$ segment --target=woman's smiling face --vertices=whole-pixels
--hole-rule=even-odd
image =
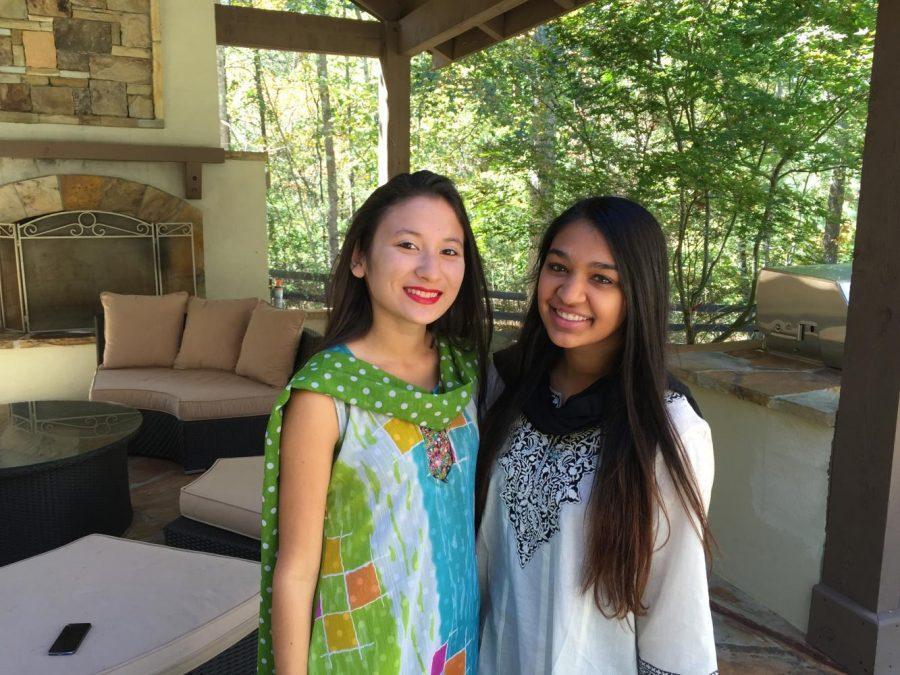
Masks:
[[[537,296],[540,315],[551,341],[562,349],[572,349],[612,341],[619,342],[626,311],[615,258],[606,238],[587,221],[579,220],[564,226],[554,238],[540,273],[537,289]]]
[[[464,277],[465,265],[463,244],[464,232],[453,208],[443,199],[430,196],[420,196],[404,200],[387,211],[379,222],[368,254],[354,257],[352,273],[359,278],[366,278],[374,314],[382,313],[383,318],[422,325],[432,324],[451,307],[459,292]]]

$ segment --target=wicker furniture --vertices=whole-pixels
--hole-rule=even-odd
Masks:
[[[261,510],[260,496],[262,489],[263,457],[221,458],[207,472],[191,483],[181,488],[179,503],[181,516],[164,527],[165,540],[168,545],[259,561]]]
[[[259,523],[260,519],[260,501],[263,467],[262,458],[221,458],[199,479],[182,488],[180,502],[182,515],[164,527],[165,543],[171,546],[260,561]],[[304,330],[298,351],[297,369],[316,351],[321,339],[316,333]]]
[[[165,526],[164,531],[165,543],[170,546],[191,550],[212,553],[256,561],[260,561],[260,540],[234,533],[224,529],[190,519],[184,516],[180,516]]]
[[[227,673],[236,675],[255,672],[260,568],[252,562],[100,535],[90,535],[62,547],[0,569],[0,652],[3,656],[0,671],[12,673],[64,673],[74,675],[101,673]],[[85,621],[93,625],[76,654],[50,657],[46,651],[64,624]]]
[[[187,473],[205,472],[218,458],[260,455],[263,451],[263,442],[269,411],[280,388],[272,388],[246,379],[232,373],[219,373],[211,376],[220,378],[225,386],[242,386],[249,396],[257,397],[253,405],[245,408],[263,411],[256,414],[243,414],[239,416],[223,416],[215,412],[216,402],[202,401],[195,405],[190,419],[174,414],[171,405],[158,404],[158,409],[136,405],[144,415],[144,422],[129,447],[130,454],[158,457],[179,462]],[[173,394],[178,387],[191,386],[190,380],[210,371],[155,369],[133,369],[142,372],[155,381],[155,396],[159,398],[166,395],[166,388],[171,386]],[[113,378],[122,372],[98,370],[91,394],[92,399],[132,401],[113,390],[98,391],[100,378]],[[295,360],[299,365],[314,350],[316,335],[303,331]],[[101,314],[96,316],[98,365],[103,362],[104,345],[104,318]],[[214,393],[220,389],[214,385],[207,385],[206,390]],[[206,403],[206,408],[196,409]],[[234,399],[225,402],[235,404]]]
[[[40,401],[13,403],[0,407],[0,564],[4,565],[55,548],[91,533],[122,534],[131,523],[132,515],[127,468],[127,443],[141,425],[141,414],[134,409],[114,404],[82,401]]]

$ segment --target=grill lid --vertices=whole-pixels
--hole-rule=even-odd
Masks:
[[[757,326],[765,337],[767,348],[771,350],[816,359],[836,368],[841,368],[850,291],[851,263],[766,268],[761,271],[757,283]]]

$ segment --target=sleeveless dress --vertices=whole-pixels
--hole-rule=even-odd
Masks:
[[[310,672],[359,673],[475,673],[477,664],[479,598],[474,536],[474,483],[478,436],[474,391],[476,365],[473,356],[439,340],[441,376],[436,394],[418,389],[353,356],[344,346],[320,352],[295,376],[276,403],[267,431],[261,542],[262,590],[259,636],[258,673],[274,673],[271,638],[272,577],[277,556],[278,454],[282,410],[294,388],[331,394],[338,414],[340,438],[327,494],[321,567],[314,602],[308,667]]]

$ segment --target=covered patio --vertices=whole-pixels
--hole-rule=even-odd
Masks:
[[[166,98],[157,100],[159,124],[117,128],[95,122],[89,127],[52,117],[24,120],[0,114],[0,224],[11,224],[62,211],[113,211],[146,221],[190,221],[197,228],[193,251],[199,261],[197,294],[211,298],[268,297],[266,259],[264,157],[219,148],[215,61],[216,45],[377,58],[380,63],[378,168],[381,181],[410,168],[410,58],[429,51],[435,68],[451,67],[460,59],[529,30],[586,4],[585,0],[353,0],[376,20],[355,20],[218,4],[147,0],[147,11],[156,14],[158,31],[146,45],[166,83]],[[880,1],[852,276],[853,295],[847,322],[843,369],[828,389],[830,422],[815,427],[828,451],[821,471],[828,513],[821,513],[820,561],[800,618],[779,616],[761,594],[713,566],[713,595],[723,672],[823,672],[884,673],[900,667],[900,367],[900,288],[896,259],[900,249],[900,152],[900,3]],[[0,400],[86,397],[95,364],[91,335],[32,335],[9,329],[2,332]],[[130,459],[130,484],[136,517],[126,537],[154,541],[177,510],[178,489],[190,480],[160,460]],[[0,29],[23,30],[22,23],[43,16],[30,0],[25,17],[0,17]],[[762,585],[784,573],[766,551],[760,551]],[[717,446],[734,420],[714,417],[715,402],[709,419]],[[321,315],[306,325],[321,331]],[[707,387],[710,402],[722,391]],[[115,183],[96,181],[96,176],[115,177]],[[728,472],[720,455],[716,471]],[[716,492],[711,507],[715,532]]]

